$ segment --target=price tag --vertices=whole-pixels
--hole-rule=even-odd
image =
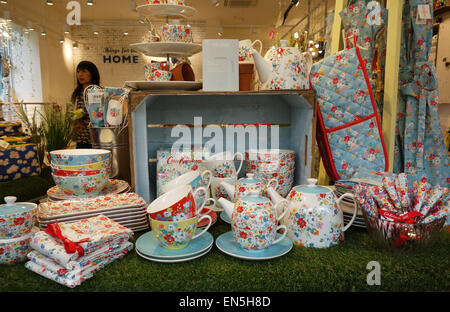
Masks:
[[[419,5],[417,9],[416,24],[418,24],[422,25],[427,24],[427,21],[432,19],[431,14],[430,6],[428,5]]]
[[[88,90],[88,101],[90,105],[95,104],[100,104],[102,103],[102,99],[104,92],[102,91],[97,91],[89,92]]]
[[[425,20],[433,18],[431,16],[431,14],[430,5],[419,5],[418,8],[418,14],[420,19],[425,19]]]
[[[3,140],[0,140],[0,149],[4,150],[8,148],[9,147],[9,143]]]

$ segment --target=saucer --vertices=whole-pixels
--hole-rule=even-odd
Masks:
[[[149,257],[142,254],[137,250],[136,251],[137,254],[144,259],[156,262],[165,263],[175,263],[184,262],[196,259],[202,257],[202,256],[207,254],[212,248],[212,246],[206,250],[206,251],[199,254],[197,254],[193,256],[184,258],[172,259],[165,259]]]
[[[229,224],[231,224],[232,220],[229,217],[226,212],[221,212],[220,214],[220,218],[223,219],[221,220]]]
[[[193,240],[189,243],[187,247],[179,250],[169,250],[162,247],[157,239],[151,231],[144,234],[137,239],[136,244],[136,250],[142,255],[154,259],[164,259],[168,260],[183,259],[195,256],[202,253],[213,245],[214,237],[208,232]],[[198,232],[202,230],[197,230]]]
[[[265,249],[261,250],[252,251],[243,249],[239,245],[234,239],[232,231],[229,231],[219,236],[216,240],[216,244],[217,248],[226,254],[238,258],[248,260],[267,260],[279,257],[284,255],[292,249],[293,245],[292,241],[287,237],[286,237],[280,242]],[[278,233],[277,234],[276,238],[278,238],[282,235]]]
[[[52,199],[58,200],[79,199],[91,199],[100,196],[111,194],[117,194],[121,193],[130,188],[129,184],[126,181],[114,179],[111,179],[109,184],[105,186],[99,194],[95,195],[87,195],[79,196],[69,195],[62,192],[58,185],[51,188],[47,191],[47,195]]]

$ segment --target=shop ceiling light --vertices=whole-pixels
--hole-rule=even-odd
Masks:
[[[74,49],[78,49],[78,43],[74,42],[76,43],[73,43],[73,47]]]
[[[211,4],[215,7],[221,6],[220,5],[220,1],[218,0],[211,0]]]
[[[298,32],[295,32],[294,34],[294,38],[298,39],[299,37],[299,36]]]
[[[63,29],[64,29],[64,33],[67,35],[70,34],[70,33],[66,24],[64,24]]]
[[[98,35],[99,33],[97,30],[97,29],[96,25],[94,25],[92,26],[93,32],[94,35]]]
[[[54,4],[52,0],[46,0],[46,4],[49,6],[53,6]]]
[[[28,21],[28,30],[30,31],[34,31],[35,30],[31,21]]]
[[[46,36],[47,34],[45,30],[42,30],[41,35],[42,36]]]
[[[93,6],[94,5],[94,1],[92,0],[88,0],[87,3],[88,6]]]
[[[59,42],[61,43],[59,44],[63,44],[65,41],[65,39],[61,38]]]
[[[3,4],[7,4],[7,0],[1,0],[0,3]]]

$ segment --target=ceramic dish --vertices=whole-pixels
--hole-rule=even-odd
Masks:
[[[66,170],[78,171],[95,170],[99,170],[103,169],[110,168],[110,159],[108,158],[107,160],[89,164],[86,164],[75,166],[58,165],[52,162],[51,167],[55,169]]]
[[[145,211],[146,206],[141,207],[126,209],[120,208],[115,210],[97,211],[90,211],[87,213],[82,213],[74,215],[66,215],[56,216],[49,218],[44,219],[40,217],[39,222],[44,223],[49,222],[55,220],[69,220],[82,218],[86,218],[102,214],[102,215],[116,217],[124,216],[139,215],[146,214]]]
[[[189,57],[202,51],[202,45],[197,43],[175,42],[154,42],[152,43],[142,43],[130,44],[131,48],[148,56],[159,57],[167,57],[168,54],[174,57]]]
[[[111,153],[109,150],[95,149],[66,149],[64,150],[59,150],[50,152],[51,162],[58,166],[77,166],[96,163],[99,162],[104,161],[110,158]]]
[[[111,213],[99,212],[94,212],[89,214],[76,216],[72,217],[58,217],[53,219],[41,220],[40,218],[39,223],[42,224],[49,224],[57,222],[55,221],[62,222],[67,222],[81,220],[100,215],[103,215],[109,218],[114,220],[132,218],[142,220],[140,219],[145,219],[147,215],[145,211],[145,207],[140,209],[135,212],[116,213],[118,214]]]
[[[226,254],[238,258],[248,260],[259,260],[257,261],[273,259],[280,257],[288,253],[292,249],[293,245],[292,241],[286,237],[278,243],[270,246],[264,250],[252,251],[246,250],[240,247],[238,243],[234,239],[232,230],[219,236],[216,240],[216,244],[217,248]],[[276,240],[282,235],[277,233]]]
[[[51,188],[47,191],[47,195],[52,199],[59,200],[76,200],[81,198],[86,199],[91,199],[100,196],[111,194],[116,194],[121,193],[127,190],[130,186],[126,181],[110,179],[110,183],[109,183],[101,190],[100,194],[96,195],[87,195],[78,197],[73,195],[64,193],[59,187],[60,186],[55,186]]]
[[[103,173],[88,176],[70,177],[52,175],[54,181],[56,185],[58,185],[62,192],[71,196],[88,196],[97,195],[101,194],[102,189],[109,184],[109,175],[105,172]]]
[[[6,204],[0,206],[0,239],[11,239],[21,237],[29,233],[31,230],[36,220],[37,210],[37,205],[33,203],[27,203],[15,202],[17,198],[12,196],[7,196],[5,199]]]
[[[212,235],[208,232],[201,236],[191,241],[187,247],[183,249],[177,250],[168,250],[162,247],[159,242],[155,237],[151,231],[144,234],[137,239],[136,244],[136,250],[140,252],[142,255],[154,258],[167,259],[177,259],[182,258],[191,257],[197,254],[203,253],[213,245],[214,239]],[[200,229],[196,232],[199,233]]]
[[[52,171],[53,175],[60,177],[75,177],[88,176],[97,175],[102,173],[106,173],[109,174],[109,172],[107,172],[107,169],[97,170],[86,170],[84,171],[80,170],[76,171],[72,170],[67,170],[57,169],[52,167]]]
[[[204,252],[199,254],[194,255],[194,256],[176,259],[165,259],[149,257],[144,255],[140,253],[136,249],[136,253],[141,257],[147,260],[163,263],[177,263],[184,262],[196,259],[201,257],[205,255],[211,251],[212,247],[212,246]]]
[[[211,225],[215,224],[217,220],[217,214],[215,211],[205,208],[200,212],[200,215],[206,214],[210,216],[212,220]],[[201,228],[208,225],[209,223],[210,222],[206,219],[204,219],[200,221],[197,226],[199,228]]]
[[[27,259],[27,255],[31,249],[29,245],[31,236],[36,232],[40,230],[37,228],[32,228],[32,230],[27,234],[18,238],[10,239],[0,239],[0,264],[10,265],[18,263],[23,262]]]
[[[163,41],[168,42],[179,42],[192,43],[193,41],[192,33],[191,28],[190,26],[175,24],[165,24],[161,26],[160,31]]]
[[[39,218],[43,220],[48,219],[54,219],[60,217],[69,217],[91,213],[107,213],[136,212],[147,206],[146,201],[136,193],[125,193],[121,194],[112,194],[104,196],[99,196],[92,199],[80,201],[69,200],[56,202],[41,203],[39,206]]]
[[[232,222],[232,221],[229,216],[228,216],[226,212],[222,212],[221,214],[220,212],[220,219],[225,222],[229,224],[233,223]]]
[[[171,80],[172,74],[170,71],[166,71],[149,67],[148,65],[145,65],[144,69],[145,73],[145,77],[146,81],[157,81],[162,82],[166,81],[166,82]]]

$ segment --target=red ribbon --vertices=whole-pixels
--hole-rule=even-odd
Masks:
[[[395,222],[406,223],[414,223],[416,219],[414,218],[419,217],[424,215],[416,211],[409,212],[404,214],[400,216],[390,211],[386,210],[379,209],[378,211],[380,215],[386,218],[390,219]]]
[[[77,242],[74,242],[63,236],[60,228],[58,223],[57,222],[53,224],[49,224],[47,228],[43,231],[46,233],[54,237],[59,239],[63,242],[64,246],[65,249],[68,254],[72,254],[76,252],[78,252],[79,257],[82,257],[84,254],[84,249],[78,244],[90,241],[90,239],[88,238],[81,240]]]

